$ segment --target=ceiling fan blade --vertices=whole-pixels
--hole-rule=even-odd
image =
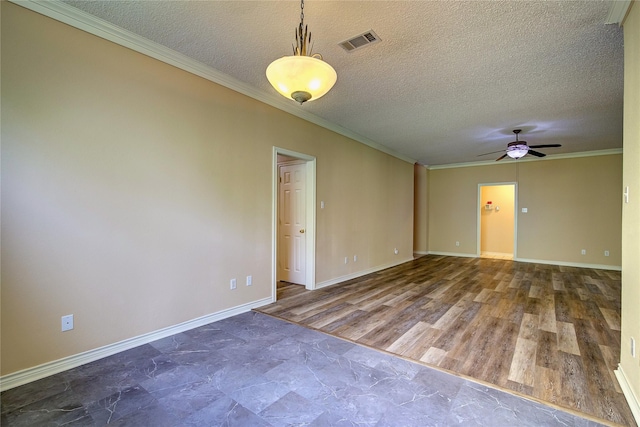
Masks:
[[[527,153],[538,157],[544,157],[547,155],[533,150],[529,149]]]
[[[563,146],[560,144],[546,144],[542,145],[534,145],[528,146],[531,148],[546,148],[559,147]]]
[[[501,160],[507,156],[506,152],[505,154],[504,154],[500,157],[495,160],[497,161]]]
[[[500,150],[492,152],[481,154],[476,157],[478,157],[487,155],[492,154],[503,152],[505,151],[504,149],[502,150]]]

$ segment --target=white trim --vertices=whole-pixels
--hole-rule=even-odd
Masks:
[[[413,251],[414,255],[420,255],[420,256],[424,255],[428,255],[430,253],[427,251]]]
[[[57,0],[8,0],[18,5],[81,30],[148,56],[223,86],[298,117],[404,161],[414,164],[415,160],[341,126],[330,122],[309,112],[294,102],[286,99],[274,91],[270,93],[264,92],[250,85],[191,58],[108,22]]]
[[[306,263],[305,270],[306,276],[305,283],[307,291],[316,289],[315,263],[316,257],[316,167],[316,158],[306,161],[306,192],[305,190],[306,198],[306,246],[305,259]]]
[[[517,258],[518,244],[518,222],[519,214],[518,216],[519,208],[519,192],[518,173],[518,169],[516,166],[516,180],[514,184],[514,235],[513,258]]]
[[[544,158],[522,158],[517,160],[517,162],[545,161],[562,159],[587,157],[611,155],[623,154],[623,150],[620,148],[616,149],[610,149],[561,154],[549,155]],[[467,167],[498,165],[495,160],[487,160],[489,161],[461,163],[441,165],[425,166],[428,170],[434,170]],[[513,163],[508,161],[499,163],[501,165]]]
[[[371,268],[369,269],[346,275],[336,278],[332,279],[322,282],[316,284],[316,289],[318,289],[334,285],[345,281],[350,280],[383,270],[389,268],[408,262],[412,261],[416,258],[409,258],[396,262]]]
[[[617,24],[620,26],[622,25],[627,14],[631,4],[631,0],[615,0],[610,2],[610,6],[607,18],[606,19],[605,24]]]
[[[565,266],[570,267],[587,268],[607,270],[618,271],[622,271],[622,267],[620,266],[592,264],[567,262],[550,260],[543,260],[519,258],[514,258],[513,262],[533,263],[551,265]],[[428,255],[451,256],[456,257],[479,258],[479,256],[475,254],[463,253],[455,253],[435,251],[429,251]]]
[[[0,392],[22,385],[83,365],[123,351],[189,330],[237,315],[274,302],[274,299],[270,297],[213,313],[178,324],[141,335],[118,342],[53,361],[12,373],[0,377]]]
[[[567,262],[552,260],[542,260],[534,259],[518,258],[514,258],[514,261],[519,262],[532,263],[553,265],[573,267],[597,269],[617,271],[622,271],[622,267],[620,266],[594,264]]]
[[[615,375],[626,399],[637,424],[640,425],[640,401],[635,395],[633,391],[621,366],[619,364],[617,369],[613,371]]]

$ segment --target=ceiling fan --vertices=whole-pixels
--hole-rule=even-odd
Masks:
[[[545,154],[531,149],[534,148],[542,148],[561,147],[561,144],[553,144],[535,145],[529,146],[526,141],[521,141],[517,138],[522,129],[516,129],[512,132],[516,135],[516,140],[508,143],[505,154],[495,160],[498,161],[508,156],[514,159],[518,159],[528,154],[538,157],[544,157],[547,155]],[[502,152],[503,150],[478,155],[481,156]]]

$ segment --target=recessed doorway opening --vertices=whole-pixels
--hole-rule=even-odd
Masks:
[[[516,232],[516,183],[497,183],[495,184],[479,184],[478,197],[479,202],[478,211],[478,242],[477,255],[483,258],[491,258],[512,260],[516,258],[517,237]]]

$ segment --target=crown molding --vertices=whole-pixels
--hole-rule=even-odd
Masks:
[[[627,14],[630,8],[632,1],[630,0],[612,0],[611,3],[608,14],[606,19],[605,24],[617,24],[621,27]]]
[[[517,162],[521,163],[525,162],[542,161],[549,161],[562,159],[588,157],[623,154],[623,150],[620,148],[616,149],[610,149],[591,151],[549,155],[544,158],[534,158],[518,159]],[[499,164],[494,160],[487,161],[475,162],[449,164],[442,165],[424,166],[429,170],[447,169],[456,168],[481,166],[498,165],[503,165],[515,162],[515,160],[503,162]]]
[[[109,41],[125,47],[208,80],[295,116],[409,163],[415,163],[415,159],[409,157],[345,128],[306,111],[292,101],[287,100],[278,94],[269,94],[189,57],[138,35],[71,6],[58,0],[7,0],[10,2]]]

